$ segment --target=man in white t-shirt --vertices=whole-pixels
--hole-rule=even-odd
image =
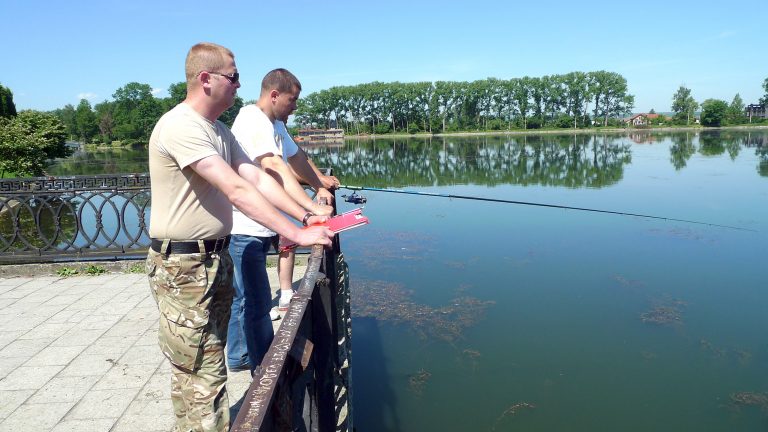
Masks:
[[[274,122],[276,132],[281,135],[284,148],[284,155],[289,154],[287,161],[295,176],[310,185],[316,192],[317,199],[324,198],[328,204],[333,203],[334,195],[330,191],[339,187],[340,181],[334,176],[327,176],[320,172],[312,161],[300,147],[294,142],[285,125],[288,115],[283,119]],[[295,249],[291,249],[279,251],[278,272],[280,295],[277,310],[273,315],[276,320],[281,314],[287,311],[294,292],[292,287],[293,279],[293,271],[295,264]]]
[[[276,233],[246,217],[235,208],[233,212],[233,227],[229,250],[233,260],[235,293],[232,304],[232,311],[228,331],[227,362],[230,369],[243,369],[247,366],[253,372],[261,362],[273,338],[270,313],[271,305],[271,296],[266,269],[266,254]],[[306,210],[302,222],[306,225],[309,219],[315,215],[324,216],[331,214],[332,207],[315,203],[305,192],[283,160],[284,154],[291,156],[297,152],[297,148],[285,149],[280,135],[275,130],[274,123],[276,119],[287,117],[295,109],[301,86],[293,74],[283,69],[277,69],[267,74],[263,79],[260,97],[256,104],[251,104],[241,108],[233,125],[232,131],[248,157],[272,176],[292,199]]]

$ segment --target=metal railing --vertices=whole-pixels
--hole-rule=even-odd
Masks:
[[[307,270],[274,338],[273,342],[256,372],[232,427],[233,432],[276,431],[353,431],[351,396],[351,321],[348,270],[336,237],[332,248],[314,247],[309,256]]]
[[[150,243],[148,232],[148,220],[150,205],[150,180],[148,174],[111,175],[58,177],[44,177],[0,180],[0,263],[12,263],[115,258],[139,258],[144,256]]]
[[[302,430],[309,431],[352,431],[350,351],[351,341],[351,320],[348,271],[336,236],[330,249],[317,246],[311,249],[306,272],[257,374],[246,394],[232,431]],[[147,230],[150,207],[150,180],[147,174],[14,179],[0,180],[0,263],[10,263],[94,259],[143,258],[150,241]]]

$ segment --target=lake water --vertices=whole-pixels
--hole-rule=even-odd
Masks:
[[[343,249],[350,265],[353,297],[353,395],[355,427],[361,431],[490,430],[754,431],[768,428],[768,295],[765,264],[768,253],[768,132],[728,132],[615,135],[554,135],[348,141],[344,146],[307,149],[317,165],[334,167],[343,184],[565,205],[660,216],[745,228],[741,230],[706,225],[538,207],[365,191],[371,225],[341,234]],[[340,203],[340,212],[353,205]]]

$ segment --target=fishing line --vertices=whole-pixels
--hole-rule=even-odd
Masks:
[[[747,228],[718,224],[684,219],[680,219],[668,217],[598,209],[532,202],[481,197],[438,193],[423,192],[407,190],[378,188],[359,186],[341,185],[338,187],[354,191],[359,190],[425,196],[482,201],[553,208],[591,212],[628,216],[687,223],[744,231],[757,232],[757,230]]]

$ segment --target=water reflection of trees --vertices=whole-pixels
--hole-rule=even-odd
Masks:
[[[670,147],[670,161],[676,170],[680,170],[686,166],[688,160],[696,153],[696,148],[693,142],[693,134],[689,132],[671,135],[670,139],[672,143]]]
[[[768,134],[764,133],[748,133],[744,141],[744,145],[747,147],[755,147],[755,153],[759,159],[757,170],[761,176],[768,177]]]
[[[768,149],[768,135],[764,132],[749,132],[729,130],[707,130],[700,133],[689,132],[669,134],[669,138],[672,143],[670,147],[670,161],[677,170],[684,168],[689,160],[697,151],[704,156],[720,156],[727,152],[730,159],[735,160],[743,148],[755,147],[759,160],[757,169],[761,176],[768,176]],[[698,149],[693,140],[698,136]]]
[[[756,153],[760,158],[758,166],[758,171],[761,176],[768,177],[768,147],[763,146],[757,149]]]
[[[58,244],[73,245],[78,229],[77,217],[78,203],[59,197],[0,197],[0,248],[4,253],[28,250],[45,249],[54,247]]]
[[[552,135],[490,136],[382,139],[340,142],[336,147],[320,147],[307,149],[319,166],[332,167],[350,184],[357,183],[371,186],[442,185],[473,183],[491,185],[503,183],[549,185],[573,187],[599,187],[615,183],[621,179],[624,165],[630,163],[630,149],[627,143],[648,144],[670,142],[670,163],[678,170],[685,168],[692,155],[719,156],[727,152],[730,159],[736,159],[743,147],[754,148],[759,159],[757,169],[761,176],[768,176],[768,134],[764,131],[716,130],[673,132],[650,131],[637,131],[627,135]],[[142,173],[148,170],[147,151],[142,147],[79,152],[69,158],[57,160],[48,170],[51,175],[86,175],[116,173]]]
[[[382,139],[348,142],[344,147],[307,149],[317,166],[330,166],[343,175],[346,183],[380,186],[476,184],[493,185],[500,184],[545,185],[572,187],[601,187],[617,183],[623,177],[623,167],[631,161],[630,145],[616,137],[580,135],[569,136],[555,135],[528,135],[517,137],[456,137],[434,138]]]
[[[118,148],[100,149],[89,151],[78,151],[69,158],[56,160],[47,170],[50,175],[59,176],[84,175],[139,173],[148,172],[148,153],[145,147],[133,147],[131,148]]]
[[[717,156],[723,154],[725,151],[725,146],[723,142],[723,137],[720,131],[710,131],[706,132],[701,132],[699,139],[699,153],[705,156]]]

